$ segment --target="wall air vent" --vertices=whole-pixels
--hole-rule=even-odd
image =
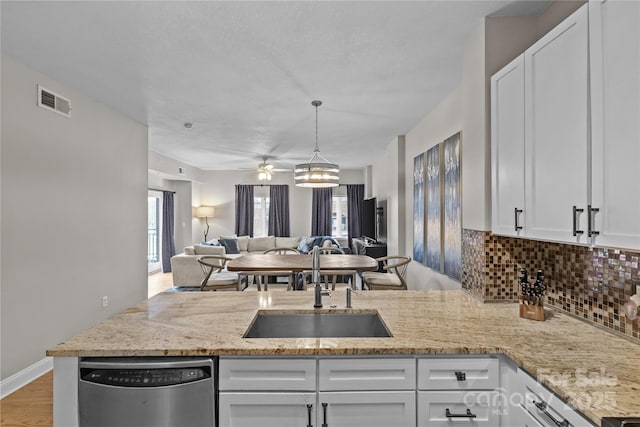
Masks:
[[[69,100],[53,92],[38,85],[38,106],[51,110],[67,117],[70,117],[70,113],[71,109]]]

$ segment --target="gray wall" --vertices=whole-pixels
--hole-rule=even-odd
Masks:
[[[1,112],[1,289],[1,378],[4,379],[44,358],[46,349],[124,309],[146,298],[147,288],[146,258],[147,128],[87,97],[3,55],[1,66],[2,107]],[[70,99],[73,110],[71,119],[36,106],[36,87],[37,83]],[[109,307],[102,309],[101,298],[104,294],[110,298]]]

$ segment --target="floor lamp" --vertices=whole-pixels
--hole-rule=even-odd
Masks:
[[[205,241],[206,243],[209,230],[208,217],[213,217],[214,215],[214,207],[210,206],[201,206],[196,209],[196,216],[200,218],[205,218],[206,227],[203,234],[204,234],[204,243]]]

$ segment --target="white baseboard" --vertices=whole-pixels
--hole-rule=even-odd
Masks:
[[[53,369],[53,357],[47,357],[14,374],[0,382],[0,399],[2,399],[48,372]]]

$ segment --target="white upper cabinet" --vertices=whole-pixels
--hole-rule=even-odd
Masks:
[[[640,2],[609,0],[605,1],[593,1],[589,4],[590,24],[590,48],[592,144],[591,166],[592,170],[592,197],[591,206],[598,210],[591,213],[591,228],[593,242],[598,245],[635,249],[640,249]]]
[[[585,5],[570,16],[526,51],[524,55],[525,69],[525,203],[526,209],[525,222],[526,236],[539,239],[578,243],[585,243],[587,239],[585,214],[588,203],[588,59],[588,9]]]
[[[520,56],[502,69],[491,78],[491,102],[492,138],[491,142],[492,166],[492,231],[496,234],[511,236],[523,235],[525,190],[524,173],[524,149],[525,145],[524,134],[524,122],[525,118],[524,109],[525,102],[524,93],[524,57]]]

